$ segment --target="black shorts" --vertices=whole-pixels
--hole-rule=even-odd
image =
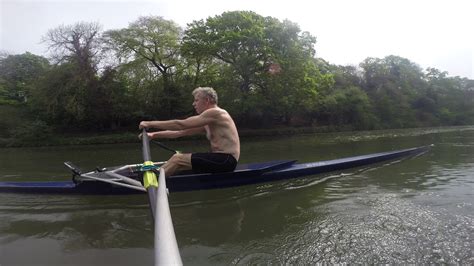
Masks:
[[[234,171],[237,165],[237,161],[232,155],[225,153],[193,153],[191,156],[191,160],[192,168],[193,172],[198,173],[214,173],[229,172]]]

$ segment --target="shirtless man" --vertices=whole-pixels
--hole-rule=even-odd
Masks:
[[[143,121],[139,124],[139,128],[155,128],[163,131],[147,133],[150,139],[157,138],[175,138],[203,133],[205,133],[210,143],[210,153],[196,153],[174,154],[163,166],[166,176],[170,176],[179,171],[192,169],[194,172],[201,173],[230,172],[234,170],[240,155],[240,143],[237,129],[233,120],[227,111],[217,106],[218,98],[217,94],[213,88],[207,87],[198,87],[193,92],[194,99],[193,106],[198,114],[183,120],[151,121]]]

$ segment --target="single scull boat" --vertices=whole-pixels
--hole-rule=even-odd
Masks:
[[[298,163],[294,160],[286,160],[272,161],[260,163],[240,164],[235,171],[226,173],[204,174],[183,173],[165,178],[168,191],[188,191],[231,187],[307,176],[342,170],[406,157],[421,154],[429,150],[432,145],[411,148],[332,160],[306,163]],[[146,191],[140,180],[147,166],[140,164],[128,165],[98,169],[88,172],[84,172],[69,162],[64,163],[73,171],[73,181],[11,182],[0,182],[0,192],[29,193],[101,194],[119,194],[142,193]],[[162,162],[153,164],[159,166]]]

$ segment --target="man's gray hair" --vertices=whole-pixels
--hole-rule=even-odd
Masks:
[[[199,88],[194,89],[192,93],[193,96],[200,95],[200,97],[204,97],[209,99],[211,103],[216,104],[218,103],[218,96],[216,92],[213,88],[209,87],[197,87]]]

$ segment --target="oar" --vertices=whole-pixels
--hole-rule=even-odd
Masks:
[[[169,207],[164,169],[160,169],[159,181],[158,183],[154,169],[154,165],[151,159],[148,135],[147,136],[146,131],[144,128],[142,134],[143,154],[144,162],[143,166],[146,170],[143,175],[144,185],[148,193],[150,205],[153,217],[155,221],[154,225],[155,233],[155,265],[182,265],[182,261],[180,256],[172,222],[171,215]]]
[[[143,167],[146,168],[143,175],[143,180],[144,186],[147,191],[151,210],[153,218],[155,218],[156,204],[158,185],[157,178],[155,172],[153,172],[154,165],[151,159],[150,149],[149,144],[149,139],[145,129],[143,129],[142,138],[142,149],[144,164],[143,162]]]

